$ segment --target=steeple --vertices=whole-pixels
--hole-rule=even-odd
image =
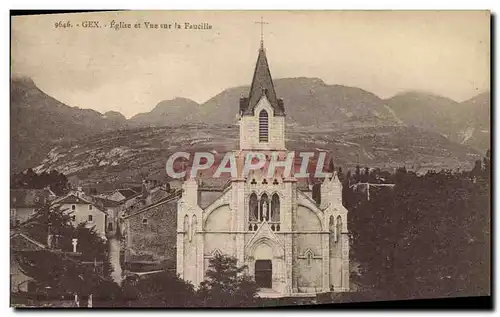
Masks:
[[[286,150],[285,143],[285,113],[283,100],[277,97],[267,59],[266,52],[263,41],[263,32],[262,25],[266,23],[261,18],[261,22],[255,22],[261,24],[261,40],[251,85],[248,97],[240,97],[239,126],[240,132],[239,136],[240,144],[240,150],[258,150],[281,151]]]
[[[282,99],[277,98],[268,63],[262,38],[261,40],[261,44],[255,68],[252,82],[248,98],[241,98],[240,103],[240,113],[243,115],[253,115],[253,110],[260,100],[263,95],[265,95],[270,103],[274,110],[274,115],[279,116],[284,116],[284,107]]]

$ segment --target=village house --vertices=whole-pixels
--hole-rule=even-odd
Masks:
[[[113,234],[117,230],[118,224],[118,220],[121,216],[123,212],[124,208],[124,203],[119,202],[112,200],[100,197],[92,197],[92,202],[103,210],[105,210],[108,215],[106,225],[106,232],[108,235]]]
[[[12,231],[10,237],[10,245],[11,249],[10,256],[10,286],[11,292],[24,292],[31,291],[33,287],[35,281],[30,277],[26,276],[20,268],[19,264],[15,256],[14,252],[27,251],[37,251],[48,248],[45,244],[35,240],[27,234],[19,231]]]
[[[170,192],[168,184],[163,184],[155,186],[153,182],[143,181],[141,193],[136,195],[130,203],[124,205],[124,210],[126,214],[130,214],[150,205],[166,197]]]
[[[108,200],[114,201],[120,203],[123,207],[123,209],[127,209],[137,201],[141,197],[141,193],[131,189],[127,188],[123,188],[121,189],[116,189],[112,191],[104,193],[98,195],[94,195],[94,197],[104,198]]]
[[[53,206],[58,206],[69,214],[71,215],[71,221],[75,226],[81,223],[85,223],[88,228],[94,227],[97,233],[104,238],[106,235],[106,230],[108,223],[108,218],[110,217],[104,208],[93,202],[91,197],[85,195],[80,187],[79,189],[53,201]]]

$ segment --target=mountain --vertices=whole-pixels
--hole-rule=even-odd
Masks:
[[[393,110],[397,117],[401,119],[406,125],[418,127],[439,133],[456,142],[468,145],[484,153],[490,146],[490,92],[482,93],[466,101],[460,103],[445,97],[427,93],[414,91],[399,94],[386,100],[386,104]]]
[[[165,100],[158,103],[154,109],[147,113],[141,113],[134,116],[129,120],[130,125],[134,127],[162,126],[175,125],[184,122],[188,122],[193,120],[193,116],[197,115],[199,104],[189,99],[183,98],[176,98],[172,100]]]
[[[204,125],[187,124],[173,127],[143,128],[108,132],[84,140],[62,143],[52,149],[42,162],[34,170],[38,172],[54,169],[69,176],[76,175],[82,182],[82,186],[116,186],[138,182],[144,177],[163,181],[167,180],[165,166],[170,155],[178,151],[192,152],[197,151],[207,151],[222,154],[238,147],[238,128],[233,125]],[[299,151],[314,151],[320,149],[328,150],[333,152],[336,164],[344,169],[349,168],[353,169],[357,164],[391,170],[397,167],[404,166],[418,172],[424,172],[430,169],[440,170],[446,168],[472,169],[475,160],[481,158],[480,154],[466,146],[451,141],[439,134],[412,127],[397,126],[375,127],[362,127],[339,131],[317,128],[292,126],[288,124],[286,145],[288,149]]]
[[[124,115],[117,111],[108,111],[107,113],[106,111],[102,117],[103,118],[110,120],[110,121],[115,123],[118,126],[123,127],[127,127],[128,123],[126,118]]]
[[[458,139],[460,143],[468,145],[483,152],[491,148],[491,128],[490,124],[491,120],[490,113],[491,106],[490,93],[486,92],[478,95],[468,100],[461,103],[462,110],[464,114],[464,123],[463,127],[459,133]]]
[[[109,112],[105,115],[94,110],[68,106],[48,95],[39,89],[30,78],[12,78],[11,83],[10,118],[11,126],[11,170],[16,171],[39,162],[53,145],[63,140],[69,140],[83,138],[103,132],[126,128],[127,124],[126,119],[120,114],[116,112]]]
[[[490,94],[486,93],[461,103],[439,96],[417,92],[404,93],[385,100],[359,88],[325,84],[322,80],[315,78],[287,78],[274,80],[278,96],[284,99],[287,124],[287,143],[294,149],[318,147],[334,150],[343,164],[351,164],[366,157],[370,166],[384,163],[391,166],[407,162],[416,163],[438,168],[461,167],[470,162],[471,157],[479,158],[477,150],[482,153],[489,143]],[[235,148],[237,141],[236,126],[240,97],[248,95],[249,86],[245,86],[226,89],[201,105],[189,99],[179,98],[158,103],[151,112],[139,114],[128,120],[120,112],[110,111],[102,114],[97,111],[68,106],[45,94],[29,78],[12,79],[11,88],[11,168],[13,172],[24,168],[38,166],[40,170],[54,168],[66,173],[80,173],[82,169],[93,169],[96,163],[100,172],[111,164],[111,169],[120,174],[128,172],[120,170],[121,162],[107,159],[106,148],[112,146],[111,153],[124,155],[123,159],[138,157],[137,162],[141,169],[147,169],[148,165],[141,166],[142,157],[148,157],[151,153],[162,154],[157,158],[149,158],[150,163],[165,159],[165,153],[176,148],[177,142],[187,149],[224,151]],[[124,152],[117,144],[123,141],[125,148],[138,148]],[[74,151],[83,153],[81,164],[75,157]],[[418,144],[426,141],[419,138],[432,139],[435,144]],[[94,145],[102,141],[102,154]],[[61,159],[61,155],[67,157],[68,163]],[[158,130],[169,135],[156,134]],[[163,166],[164,161],[155,163]],[[220,129],[221,134],[213,129]]]
[[[287,122],[305,126],[325,126],[333,128],[350,128],[358,126],[377,126],[398,125],[402,123],[395,117],[390,108],[386,107],[383,100],[371,93],[358,88],[335,85],[327,85],[319,78],[305,78],[293,78],[275,79],[274,84],[278,97],[283,98],[287,115]],[[248,96],[250,86],[243,86],[226,89],[199,106],[189,99],[180,98],[160,102],[151,112],[139,114],[131,119],[135,127],[155,126],[159,127],[182,123],[209,124],[213,123],[232,124],[236,123],[238,114],[240,97]]]

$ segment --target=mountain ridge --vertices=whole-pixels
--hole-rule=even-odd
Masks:
[[[372,93],[360,88],[340,85],[329,85],[319,78],[299,77],[276,79],[274,82],[278,97],[284,98],[287,126],[306,127],[312,131],[316,129],[324,131],[341,131],[350,129],[391,126],[414,126],[445,135],[453,141],[484,152],[489,146],[489,130],[490,98],[489,92],[482,93],[466,101],[459,103],[448,98],[416,91],[404,92],[387,99],[383,99]],[[11,78],[11,167],[13,171],[18,171],[38,164],[53,147],[62,142],[88,139],[99,134],[136,128],[175,126],[190,124],[212,125],[216,123],[224,125],[233,125],[237,123],[239,99],[248,95],[249,86],[232,87],[224,90],[201,104],[187,98],[178,97],[173,99],[160,101],[151,111],[126,119],[119,111],[109,111],[103,114],[94,110],[68,106],[42,91],[31,78]],[[456,114],[449,111],[461,112]]]

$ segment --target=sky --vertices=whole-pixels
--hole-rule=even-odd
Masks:
[[[264,18],[264,43],[273,78],[300,77],[320,77],[325,83],[359,87],[384,98],[409,90],[424,91],[463,101],[490,89],[490,14],[486,11],[226,11],[131,11],[13,17],[11,25],[11,76],[30,76],[41,90],[68,105],[94,109],[102,113],[112,110],[121,112],[128,118],[138,113],[150,111],[162,100],[184,97],[202,103],[227,88],[250,84],[260,44],[261,28],[256,22]],[[170,29],[146,29],[145,22],[172,25]],[[185,23],[210,25],[212,29],[184,29]],[[99,20],[100,28],[82,28],[82,22]],[[113,20],[117,23],[131,24],[131,28],[114,29],[109,26]],[[72,28],[55,27],[56,23],[70,21]],[[181,25],[181,29],[174,29],[175,22]],[[141,23],[141,28],[134,28],[134,23]]]

